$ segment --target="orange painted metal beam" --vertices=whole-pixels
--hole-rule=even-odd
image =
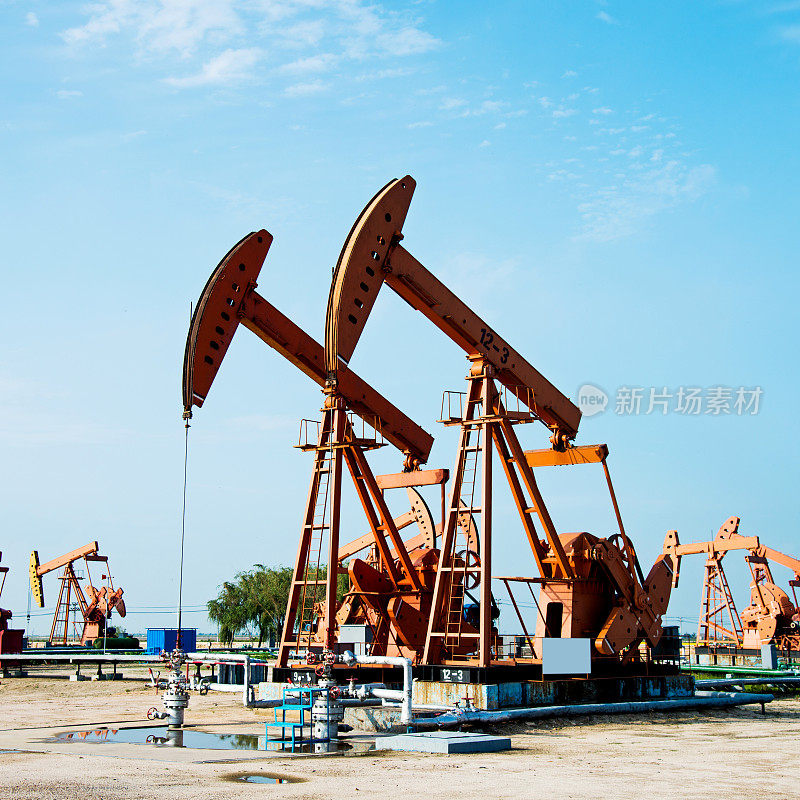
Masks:
[[[773,561],[795,572],[796,576],[800,577],[800,559],[794,558],[774,549],[762,545],[757,550],[756,555]]]
[[[576,436],[581,416],[581,411],[492,328],[401,246],[397,245],[391,253],[391,271],[386,274],[386,282],[402,297],[447,335],[469,355],[482,357],[497,370],[496,379],[548,426],[561,432],[567,441]]]
[[[416,183],[409,175],[405,178],[391,181],[376,194],[357,218],[344,244],[335,269],[327,308],[325,348],[327,369],[332,375],[336,374],[342,364],[349,362],[384,280],[386,263],[391,249],[404,224]]]
[[[441,485],[446,483],[449,478],[449,469],[433,469],[431,470],[418,470],[410,472],[385,474],[376,476],[376,483],[381,490],[397,488],[405,488],[429,485]]]
[[[97,553],[98,549],[98,543],[94,541],[57,558],[38,566],[36,570],[38,576],[40,577],[54,570],[73,562],[78,559]]]
[[[369,546],[375,544],[375,535],[371,532],[361,536],[347,544],[340,547],[338,558],[340,562],[354,555]],[[398,531],[407,527],[415,521],[416,517],[414,511],[410,511],[394,519],[395,526]]]
[[[719,541],[715,540],[704,542],[693,543],[678,545],[671,549],[674,554],[680,556],[705,553],[709,556],[723,554],[729,551],[738,550],[747,550],[758,551],[759,547],[759,537],[755,536],[749,537],[737,536],[736,538],[725,541]]]
[[[265,229],[250,234],[239,242],[218,265],[206,285],[195,310],[187,339],[183,376],[183,401],[185,413],[189,415],[192,407],[203,405],[232,339],[240,323],[283,356],[321,387],[325,388],[328,378],[323,347],[255,291],[256,282],[273,238]],[[349,409],[378,430],[383,437],[417,463],[425,463],[430,453],[434,438],[351,370],[344,368],[337,375],[337,391],[346,401]]]
[[[529,450],[524,453],[527,462],[532,468],[550,466],[562,466],[595,463],[602,463],[608,456],[608,446],[603,444],[587,445],[570,447],[561,452],[550,449]]]
[[[540,419],[557,433],[556,444],[560,447],[577,435],[581,414],[578,408],[515,350],[492,328],[399,244],[402,229],[416,184],[410,175],[386,185],[370,202],[354,224],[339,257],[329,298],[325,336],[326,365],[330,374],[335,375],[350,359],[384,281],[414,308],[422,313],[470,356],[483,358],[497,369],[497,379]]]

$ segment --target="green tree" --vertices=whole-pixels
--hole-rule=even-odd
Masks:
[[[234,580],[223,583],[217,597],[207,603],[209,618],[218,625],[219,633],[219,639],[224,644],[231,644],[236,634],[247,629],[250,622],[245,602],[245,598],[240,579],[241,573]]]
[[[281,633],[290,590],[293,571],[288,567],[268,567],[257,563],[251,570],[239,572],[231,581],[224,582],[217,597],[207,603],[209,618],[218,625],[220,642],[231,645],[236,634],[244,632],[257,634],[259,647],[271,633],[278,637]],[[341,600],[347,590],[349,582],[346,575],[339,574],[338,578],[337,599]],[[313,578],[323,580],[328,573],[324,564]],[[320,585],[313,595],[319,600],[324,599],[324,589]]]
[[[252,571],[243,574],[244,590],[251,616],[251,621],[258,634],[259,647],[269,635],[274,634],[277,638],[281,633],[291,585],[293,570],[287,567],[269,568],[257,563]]]

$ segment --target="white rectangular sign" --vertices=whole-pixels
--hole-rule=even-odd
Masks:
[[[587,638],[556,638],[544,637],[542,641],[542,669],[543,675],[587,675],[591,673],[591,640]]]

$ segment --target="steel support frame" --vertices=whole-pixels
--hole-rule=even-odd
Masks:
[[[305,577],[308,561],[316,509],[324,463],[327,459],[331,444],[331,434],[334,420],[332,414],[326,409],[323,414],[310,485],[306,504],[298,550],[295,562],[278,653],[277,665],[286,667],[289,651],[294,647],[299,646],[302,640],[302,631],[298,631],[296,641],[294,630],[298,605],[303,592],[307,590]]]
[[[447,627],[445,622],[447,611],[444,607],[445,597],[450,597],[454,578],[452,570],[454,565],[451,557],[460,507],[460,501],[466,461],[470,427],[474,419],[474,409],[480,399],[482,387],[480,381],[471,376],[466,402],[464,406],[458,447],[449,502],[442,534],[439,565],[436,575],[431,609],[422,660],[423,665],[440,662],[438,646],[441,641],[443,650],[446,645]],[[487,441],[484,435],[482,443],[484,449]],[[482,581],[485,574],[481,571]]]
[[[88,605],[72,566],[72,561],[65,565],[63,574],[60,576],[61,586],[51,629],[50,643],[67,645],[68,638],[70,607],[71,594],[74,593],[82,614],[84,623],[81,638],[81,644],[83,644],[86,626],[88,622],[87,615]],[[63,640],[56,641],[59,611],[63,604],[65,608],[64,629]]]
[[[481,536],[479,542],[481,573],[480,594],[480,616],[478,661],[481,666],[488,666],[491,662],[492,628],[492,594],[491,590],[492,560],[492,470],[493,455],[492,442],[494,436],[496,423],[488,422],[494,405],[496,390],[490,376],[491,370],[484,364],[481,382],[481,394],[484,419],[481,423],[482,430],[481,441],[482,450],[481,479]]]
[[[553,577],[569,580],[575,577],[541,494],[532,469],[528,464],[511,422],[504,409],[495,382],[495,368],[484,359],[475,358],[468,377],[469,389],[463,411],[458,451],[441,544],[440,566],[436,576],[433,599],[422,663],[427,664],[440,663],[439,653],[447,650],[446,600],[452,587],[454,565],[452,555],[462,489],[470,429],[479,426],[482,430],[480,453],[481,478],[480,585],[480,624],[477,655],[466,660],[480,667],[487,667],[491,665],[493,640],[491,622],[492,596],[492,456],[496,447],[502,464],[532,552],[542,578]],[[533,512],[538,516],[557,563],[558,576],[546,575],[544,565],[545,550],[539,540],[532,516]],[[476,408],[480,401],[483,410],[481,416],[476,416]]]
[[[701,600],[701,604],[696,641],[700,644],[715,645],[727,640],[741,648],[743,640],[743,628],[721,562],[721,558],[712,556],[707,559],[705,566],[705,574]],[[725,609],[728,613],[731,629],[716,620]]]
[[[320,489],[322,467],[330,453],[329,516],[324,607],[324,618],[322,622],[322,642],[318,645],[321,650],[333,650],[336,643],[336,623],[341,517],[341,494],[343,479],[343,463],[347,466],[381,558],[381,565],[394,585],[406,584],[421,592],[422,587],[404,544],[361,446],[357,444],[348,418],[346,399],[332,391],[327,391],[323,416],[301,534],[284,621],[277,661],[279,667],[287,666],[291,649],[300,649],[304,644],[309,651],[312,646],[313,632],[295,631],[298,607],[308,589],[307,569]],[[387,538],[387,534],[402,568],[398,571]]]

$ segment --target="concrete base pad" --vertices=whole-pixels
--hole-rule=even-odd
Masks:
[[[435,731],[383,737],[376,740],[376,750],[392,750],[447,754],[493,752],[511,749],[511,739],[507,737],[447,731]]]
[[[69,676],[69,680],[77,682],[80,681],[84,681],[89,680],[89,676],[84,675],[80,674],[74,674]]]
[[[591,677],[587,679],[553,679],[498,682],[493,684],[481,683],[468,684],[436,681],[415,680],[413,684],[413,704],[420,706],[452,706],[463,701],[465,694],[469,696],[474,707],[480,710],[586,703],[632,701],[683,697],[692,695],[694,683],[690,675],[670,675],[603,677]]]

